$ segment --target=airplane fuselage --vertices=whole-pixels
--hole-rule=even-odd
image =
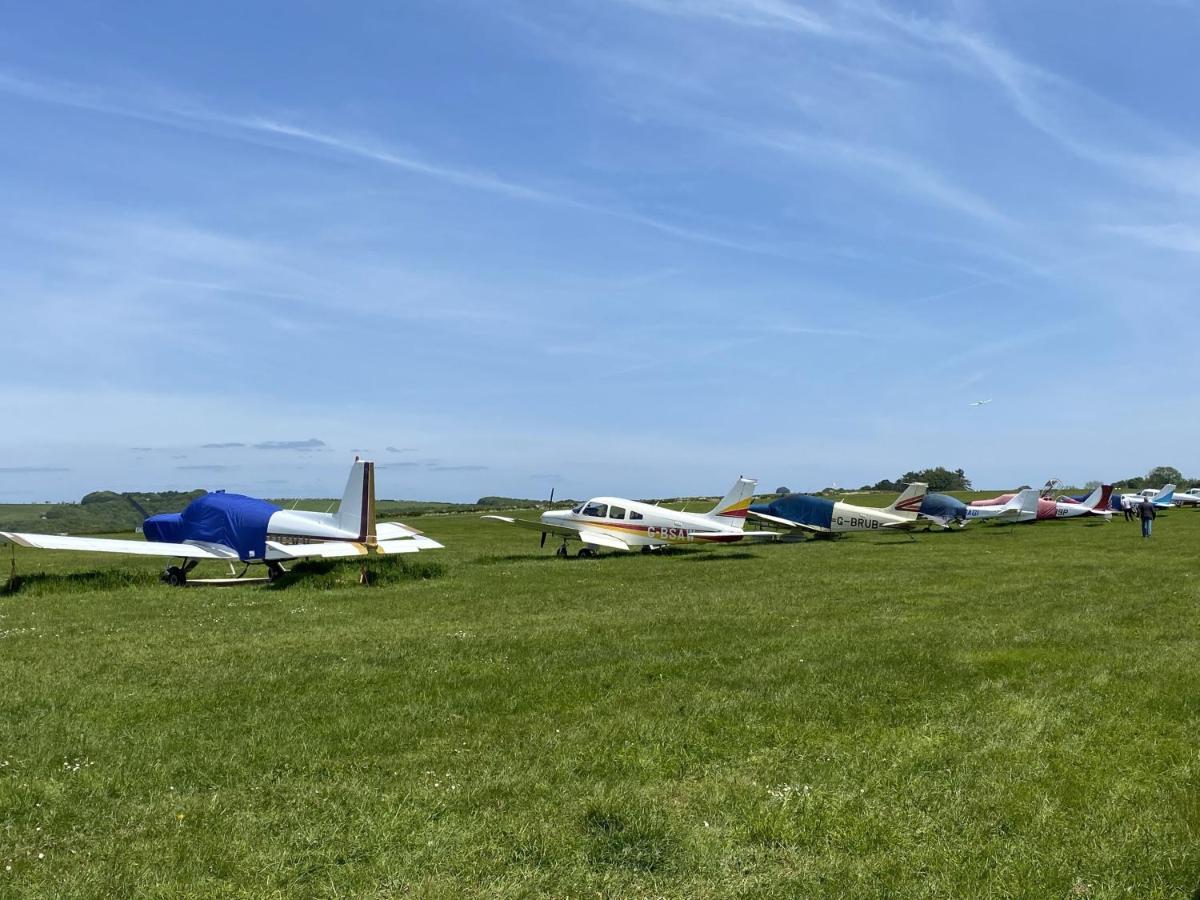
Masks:
[[[553,526],[572,528],[578,531],[593,530],[608,534],[631,546],[656,548],[664,546],[694,543],[727,543],[742,540],[744,535],[741,531],[725,528],[708,516],[680,511],[619,497],[596,497],[571,509],[546,511],[539,517],[542,523]]]

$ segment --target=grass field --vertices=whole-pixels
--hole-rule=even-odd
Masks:
[[[0,602],[0,896],[95,897],[260,896],[502,897],[1193,898],[1200,876],[1200,512],[1164,514],[1150,543],[1129,523],[1068,522],[826,541],[673,554],[558,560],[531,535],[464,516],[424,517],[419,524],[448,549],[409,560],[412,570],[380,569],[381,585],[359,588],[353,566],[272,587],[170,589],[156,583],[156,562],[17,551],[22,587]]]

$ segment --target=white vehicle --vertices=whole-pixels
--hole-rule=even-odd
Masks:
[[[866,507],[804,494],[789,494],[765,503],[752,504],[749,509],[749,515],[774,526],[791,530],[827,534],[886,529],[910,529],[926,525],[928,520],[919,518],[919,512],[927,491],[927,484],[914,482],[890,505],[884,508]]]
[[[545,545],[547,534],[562,540],[556,554],[561,557],[569,556],[568,541],[579,541],[583,545],[577,554],[582,557],[595,556],[600,548],[629,552],[637,547],[646,552],[683,544],[717,545],[779,538],[775,532],[745,530],[745,521],[757,482],[741,476],[723,499],[707,513],[691,513],[671,510],[655,505],[619,497],[595,497],[568,510],[550,510],[542,513],[538,521],[498,515],[485,515],[480,518],[541,532],[541,547]]]
[[[1200,487],[1195,487],[1181,493],[1176,493],[1173,497],[1173,503],[1177,506],[1200,506]]]
[[[1001,505],[983,506],[967,505],[962,523],[963,527],[971,521],[990,521],[996,523],[1013,523],[1034,521],[1038,518],[1040,497],[1037,489],[1030,488],[1018,492]]]
[[[180,565],[167,567],[162,580],[181,587],[200,560],[213,560],[266,565],[269,581],[284,573],[282,562],[310,558],[335,558],[364,556],[373,551],[380,554],[411,553],[443,547],[417,530],[396,522],[377,523],[373,462],[355,461],[341,501],[332,513],[285,510],[265,500],[219,491],[205,494],[192,502],[183,512],[149,516],[142,525],[145,541],[0,532],[0,538],[19,546],[38,549],[112,553],[181,559]]]
[[[1123,509],[1122,503],[1127,502],[1135,506],[1148,499],[1158,508],[1172,508],[1175,488],[1175,484],[1168,484],[1159,489],[1148,488],[1136,493],[1128,493],[1120,495],[1114,502],[1114,508]]]

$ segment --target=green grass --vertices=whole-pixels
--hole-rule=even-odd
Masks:
[[[376,586],[358,587],[356,566],[323,566],[277,587],[170,589],[156,583],[154,561],[17,551],[20,588],[0,600],[0,896],[94,897],[261,896],[505,897],[1190,898],[1200,881],[1200,512],[1174,511],[1159,518],[1155,540],[1143,543],[1134,524],[1068,522],[770,546],[562,561],[537,548],[537,536],[463,516],[426,518],[421,525],[448,549],[375,566]]]

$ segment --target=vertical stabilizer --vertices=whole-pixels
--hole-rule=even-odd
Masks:
[[[376,544],[376,522],[374,468],[374,462],[356,460],[353,466],[342,498],[334,515],[339,528],[357,535],[356,540],[372,545]]]
[[[1176,484],[1167,484],[1152,498],[1152,502],[1159,504],[1169,503],[1172,501],[1176,487]]]
[[[1038,513],[1038,509],[1040,497],[1039,491],[1035,489],[1030,488],[1018,492],[1010,502],[1016,504],[1021,514],[1021,521],[1028,521],[1036,519]]]
[[[924,500],[927,489],[927,483],[914,482],[908,486],[904,492],[890,505],[884,511],[915,519]]]
[[[717,519],[724,527],[743,531],[748,509],[752,502],[757,483],[756,479],[747,478],[742,475],[735,483],[728,493],[706,515],[711,518]]]

